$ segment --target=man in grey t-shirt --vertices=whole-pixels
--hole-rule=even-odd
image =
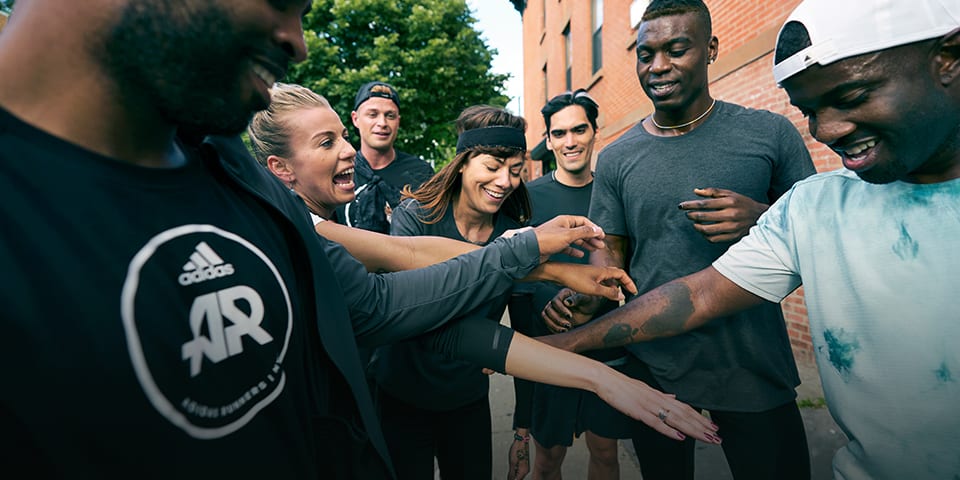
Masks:
[[[636,67],[641,86],[655,106],[655,112],[629,130],[599,154],[589,217],[605,229],[607,250],[591,253],[591,263],[626,268],[642,293],[666,282],[709,266],[753,226],[762,212],[797,181],[816,172],[801,137],[791,123],[780,115],[714,100],[709,93],[708,66],[718,55],[718,39],[712,35],[709,11],[700,0],[655,0],[648,6],[638,30]],[[802,420],[794,398],[799,379],[779,304],[766,303],[715,322],[702,329],[674,337],[627,346],[633,355],[631,374],[709,412],[724,434],[724,451],[735,478],[809,478],[809,460]],[[693,479],[694,441],[679,444],[658,441],[648,428],[637,425],[633,439],[645,479]],[[563,327],[572,327],[564,301],[589,300],[562,291],[546,309],[544,314]]]

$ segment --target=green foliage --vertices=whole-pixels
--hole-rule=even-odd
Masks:
[[[805,408],[818,409],[826,407],[826,403],[824,397],[819,397],[815,398],[809,398],[799,399],[797,402],[799,408]]]
[[[0,14],[4,14],[8,16],[12,11],[15,1],[13,0],[0,0]]]
[[[494,50],[488,47],[473,26],[475,22],[464,0],[314,0],[312,10],[303,21],[309,59],[293,68],[286,81],[301,84],[326,97],[349,127],[354,97],[360,85],[373,80],[385,81],[397,88],[401,101],[401,125],[396,148],[420,156],[440,167],[453,157],[456,141],[453,121],[465,107],[476,104],[506,105],[509,100],[503,93],[508,76],[490,72]],[[354,144],[360,141],[354,134]]]

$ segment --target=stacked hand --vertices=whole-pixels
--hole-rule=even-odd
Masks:
[[[553,254],[562,253],[578,258],[583,257],[584,252],[574,246],[593,251],[604,247],[603,239],[604,235],[603,230],[585,217],[570,215],[560,215],[534,228],[539,246],[542,263]]]
[[[554,333],[564,332],[574,327],[588,322],[604,303],[605,299],[600,297],[587,294],[586,290],[578,290],[581,294],[569,288],[564,288],[558,292],[554,298],[544,307],[541,316],[547,328]],[[637,292],[632,280],[629,284],[631,287],[630,292],[636,294]],[[611,300],[619,300],[608,296]]]
[[[543,279],[568,287],[561,291],[568,291],[572,294],[578,292],[587,298],[602,297],[618,302],[624,299],[623,289],[633,294],[638,293],[635,284],[626,272],[619,268],[549,261],[542,265],[543,271]]]

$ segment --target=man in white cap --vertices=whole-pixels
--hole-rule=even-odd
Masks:
[[[802,283],[825,397],[832,415],[851,441],[833,459],[835,477],[845,479],[960,478],[960,419],[955,411],[960,392],[960,327],[956,307],[956,276],[960,263],[956,240],[960,235],[960,3],[955,0],[865,0],[857,1],[805,0],[792,13],[778,35],[773,76],[808,119],[811,135],[840,154],[845,168],[804,179],[772,205],[749,234],[710,267],[664,285],[582,328],[540,339],[576,351],[626,344],[686,332],[725,314],[765,301],[780,301]],[[660,412],[660,419],[670,424],[669,412]]]

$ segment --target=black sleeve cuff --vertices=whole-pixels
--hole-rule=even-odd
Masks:
[[[421,343],[426,349],[447,354],[456,359],[468,361],[483,367],[489,368],[501,373],[505,371],[506,356],[513,338],[513,330],[507,327],[494,322],[481,313],[479,309],[470,314],[436,331],[421,337]]]

